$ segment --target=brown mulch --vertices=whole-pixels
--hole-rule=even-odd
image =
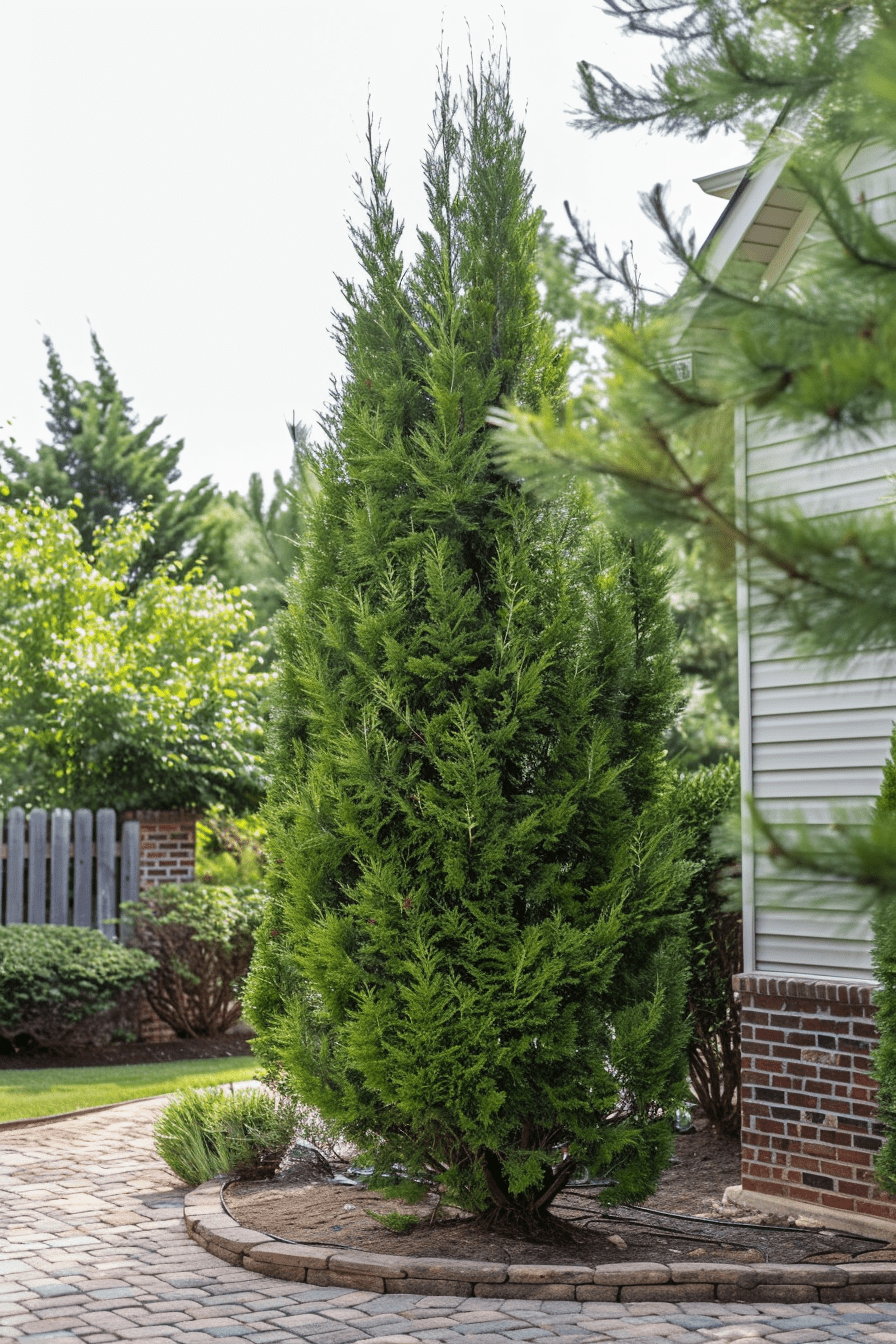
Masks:
[[[573,1187],[557,1200],[553,1210],[561,1224],[539,1240],[481,1229],[469,1216],[438,1204],[434,1193],[415,1206],[354,1184],[335,1183],[304,1162],[287,1169],[274,1181],[234,1182],[226,1188],[226,1206],[240,1224],[290,1241],[356,1249],[381,1254],[485,1260],[494,1262],[574,1265],[638,1261],[667,1262],[690,1258],[712,1261],[797,1263],[808,1261],[843,1261],[868,1255],[896,1260],[896,1248],[819,1228],[794,1228],[788,1221],[721,1206],[725,1188],[740,1180],[739,1148],[735,1141],[720,1141],[706,1130],[678,1137],[674,1162],[664,1175],[656,1194],[640,1209],[601,1209],[594,1187]],[[416,1216],[420,1221],[410,1232],[394,1233],[368,1215],[392,1212]]]
[[[148,1064],[172,1061],[247,1056],[252,1054],[247,1037],[243,1034],[229,1033],[223,1035],[180,1039],[156,1044],[144,1042],[113,1042],[103,1048],[92,1047],[83,1051],[57,1050],[25,1044],[16,1049],[8,1041],[0,1040],[0,1069],[20,1069],[86,1067],[127,1064]]]

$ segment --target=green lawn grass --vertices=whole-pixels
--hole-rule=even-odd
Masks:
[[[251,1079],[259,1066],[256,1059],[244,1056],[193,1060],[181,1060],[155,1064],[0,1071],[0,1122],[44,1116],[166,1093],[188,1086],[200,1087]]]

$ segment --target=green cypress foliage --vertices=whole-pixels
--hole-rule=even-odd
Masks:
[[[346,309],[335,330],[348,373],[334,395],[309,530],[279,629],[279,684],[268,811],[270,899],[245,997],[263,1061],[338,1131],[361,1144],[383,1171],[396,1161],[440,1179],[456,1201],[491,1220],[532,1227],[577,1170],[607,1177],[609,1202],[641,1198],[651,1191],[671,1152],[671,1114],[686,1094],[685,963],[680,910],[689,875],[662,741],[680,698],[665,567],[657,543],[635,546],[598,530],[579,493],[538,504],[491,467],[489,407],[510,396],[532,407],[556,405],[565,393],[565,355],[539,311],[534,268],[539,224],[503,65],[494,58],[468,77],[459,104],[443,71],[423,171],[430,218],[413,265],[406,269],[382,153],[369,131],[369,187],[358,187],[365,220],[351,231],[364,278],[342,283]]]

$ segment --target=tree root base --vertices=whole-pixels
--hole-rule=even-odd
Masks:
[[[525,1207],[500,1206],[491,1208],[473,1218],[468,1225],[471,1231],[486,1232],[522,1240],[555,1244],[576,1244],[583,1240],[578,1229],[567,1220],[559,1218],[550,1213]]]

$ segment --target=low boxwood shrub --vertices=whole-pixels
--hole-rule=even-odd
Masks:
[[[239,984],[249,968],[256,929],[260,922],[264,899],[257,887],[226,887],[195,882],[184,884],[164,884],[141,893],[139,900],[122,904],[122,917],[128,928],[128,941],[154,958],[157,965],[146,986],[146,997],[157,1015],[184,1038],[223,1033],[240,1018]]]
[[[31,925],[0,926],[0,1036],[11,1042],[27,1036],[40,1045],[80,1047],[107,1043],[135,1006],[137,992],[155,970],[155,960],[143,950],[127,948],[107,939],[99,930],[71,927]]]
[[[248,1179],[274,1175],[293,1139],[297,1126],[296,1107],[289,1100],[258,1089],[231,1090],[227,1091],[185,1089],[162,1111],[154,1127],[155,1148],[160,1157],[179,1178],[190,1185],[197,1185],[218,1175],[233,1175]]]

